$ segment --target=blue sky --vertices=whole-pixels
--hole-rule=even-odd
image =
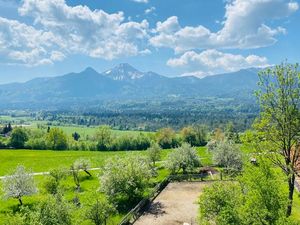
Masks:
[[[191,75],[202,77],[252,67],[263,67],[279,63],[287,58],[289,62],[299,62],[300,19],[299,4],[296,0],[212,0],[105,0],[0,0],[0,83],[29,80],[35,77],[60,75],[70,72],[78,72],[89,66],[100,72],[108,69],[119,63],[127,62],[142,71],[153,71],[168,76],[178,76]]]

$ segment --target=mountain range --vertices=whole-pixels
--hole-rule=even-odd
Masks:
[[[193,97],[202,98],[208,97],[229,98],[239,99],[243,98],[248,99],[252,98],[253,92],[257,87],[258,77],[258,68],[245,69],[236,72],[209,76],[201,79],[193,76],[177,77],[168,77],[160,75],[154,72],[142,72],[134,68],[127,63],[123,63],[109,70],[100,73],[89,67],[78,73],[71,73],[56,77],[38,78],[22,83],[15,83],[0,85],[0,107],[13,108],[29,108],[33,107],[38,108],[44,108],[48,106],[67,106],[71,104],[87,104],[90,102],[134,100],[139,100],[156,99],[161,100],[169,98],[179,98],[181,99]]]

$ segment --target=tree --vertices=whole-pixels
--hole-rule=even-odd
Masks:
[[[151,147],[148,148],[147,151],[148,156],[149,160],[153,163],[153,167],[155,167],[155,163],[159,160],[161,159],[161,150],[160,146],[156,143],[154,144],[152,144]]]
[[[176,138],[176,134],[174,130],[170,128],[165,128],[161,129],[156,133],[157,137],[157,143],[164,149],[172,148],[177,147],[178,143],[177,139]]]
[[[33,175],[26,171],[26,170],[24,166],[18,166],[14,172],[10,176],[6,176],[3,180],[3,192],[5,193],[5,197],[8,198],[15,198],[19,200],[20,205],[22,205],[23,204],[22,199],[23,196],[27,196],[35,194],[37,190],[34,180]]]
[[[200,219],[201,224],[249,224],[264,224],[268,225],[281,224],[290,224],[288,220],[285,217],[285,209],[287,204],[285,196],[286,191],[283,187],[283,182],[281,175],[278,175],[278,171],[274,170],[269,164],[262,160],[259,166],[255,166],[251,164],[246,165],[244,171],[240,177],[238,177],[238,182],[219,182],[205,188],[202,193],[199,200],[200,208]]]
[[[195,146],[196,144],[197,138],[196,133],[193,127],[189,126],[188,127],[184,127],[180,132],[181,136],[183,140],[183,142],[189,143],[191,146]]]
[[[57,150],[63,150],[67,149],[67,137],[63,131],[64,130],[62,130],[58,128],[51,128],[49,132],[46,137],[47,145],[48,145],[50,149]]]
[[[221,167],[225,169],[226,172],[231,172],[235,173],[241,170],[242,168],[243,163],[242,154],[239,148],[234,144],[227,141],[223,141],[218,143],[212,152],[213,154],[213,159],[214,163]]]
[[[88,210],[86,212],[85,217],[90,220],[96,225],[106,225],[107,219],[115,212],[115,208],[106,200],[102,200],[96,199],[96,202],[90,206]]]
[[[190,172],[196,167],[200,166],[201,165],[200,160],[195,149],[190,146],[189,144],[185,143],[181,146],[174,150],[170,153],[166,162],[166,166],[172,173],[176,173],[180,171],[182,168],[183,173]]]
[[[101,187],[100,190],[104,192],[108,196],[108,200],[117,206],[118,210],[126,210],[134,205],[141,199],[148,184],[151,174],[151,170],[148,163],[146,159],[139,157],[129,157],[127,158],[115,158],[108,161],[105,165],[103,169],[103,173],[99,177]]]
[[[111,142],[112,138],[111,130],[109,126],[100,126],[97,130],[95,137],[97,142],[98,150],[107,150]]]
[[[217,182],[206,188],[205,187],[200,197],[199,201],[200,209],[200,214],[199,218],[200,220],[200,224],[208,224],[215,225],[213,224],[224,225],[230,224],[233,225],[238,225],[242,224],[239,217],[238,207],[241,203],[242,200],[241,189],[238,183],[234,183],[228,182],[225,183]]]
[[[80,189],[80,183],[79,172],[79,168],[73,163],[70,168],[71,173],[73,177],[74,182],[76,186],[76,189],[79,193]]]
[[[6,135],[7,134],[12,131],[12,127],[10,122],[7,126],[6,124],[2,131],[2,133]]]
[[[49,177],[45,183],[45,185],[44,186],[47,192],[53,195],[57,194],[59,192],[60,186],[61,181],[66,178],[66,171],[59,169],[53,169],[55,170],[51,170],[49,174]]]
[[[236,134],[234,126],[232,122],[231,122],[226,125],[225,136],[227,140],[234,141],[235,139],[235,132]]]
[[[11,134],[10,143],[11,146],[15,148],[24,148],[25,143],[28,139],[28,137],[27,133],[25,129],[20,127],[15,127],[17,128],[14,128]]]
[[[91,163],[90,160],[81,158],[81,159],[76,160],[74,163],[74,167],[78,170],[82,170],[87,174],[90,176],[92,176],[90,172],[88,171],[91,167]]]
[[[216,128],[213,133],[212,136],[212,140],[214,140],[218,142],[226,140],[225,139],[225,135],[222,130],[223,129],[217,128]]]
[[[207,143],[207,133],[208,135],[207,127],[204,125],[196,125],[194,126],[194,130],[196,137],[196,142],[198,146],[205,146]]]
[[[285,212],[287,204],[286,197],[286,190],[284,187],[284,182],[282,178],[282,174],[278,171],[274,171],[269,163],[261,157],[259,166],[254,166],[250,164],[247,164],[243,174],[239,179],[241,186],[241,190],[243,194],[243,203],[239,207],[239,214],[244,224],[286,224],[284,223],[277,223],[285,217]]]
[[[76,132],[72,133],[72,136],[75,141],[78,141],[80,137],[80,134]]]
[[[286,63],[281,64],[264,70],[259,73],[259,89],[256,94],[259,100],[261,111],[260,115],[254,127],[264,141],[264,144],[269,143],[268,148],[259,148],[258,151],[265,152],[275,165],[282,169],[287,178],[287,183],[289,191],[288,196],[289,202],[285,215],[290,216],[292,211],[295,177],[298,173],[296,166],[300,156],[299,140],[300,130],[300,76],[298,64],[293,65]]]

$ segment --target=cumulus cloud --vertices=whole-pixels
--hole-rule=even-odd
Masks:
[[[218,73],[231,72],[251,67],[265,67],[269,66],[267,58],[254,55],[249,55],[245,57],[241,55],[237,54],[224,53],[214,49],[210,49],[204,51],[200,53],[196,53],[195,51],[189,51],[177,58],[173,58],[168,60],[167,65],[171,67],[177,68],[181,68],[190,71],[183,74],[185,75],[191,75],[201,77]]]
[[[56,48],[58,49],[62,47],[60,38],[55,36],[52,32],[38,30],[31,26],[19,22],[15,20],[9,20],[5,18],[0,17],[0,54],[5,55],[8,62],[12,61],[12,62],[16,61],[21,64],[30,65],[36,65],[51,64],[53,59],[51,59],[52,55],[50,49]],[[53,52],[56,56],[62,53],[57,50]]]
[[[80,5],[73,7],[67,5],[64,0],[46,0],[42,1],[36,0],[24,0],[23,4],[19,9],[19,13],[24,16],[30,16],[34,18],[34,23],[42,26],[44,30],[50,31],[65,40],[65,48],[68,52],[85,54],[89,56],[107,59],[112,59],[124,56],[129,56],[138,54],[139,50],[138,41],[145,38],[147,36],[148,22],[145,20],[140,23],[129,21],[131,22],[124,22],[124,17],[122,12],[110,14],[107,13],[102,10],[91,10],[86,6],[82,6]]]
[[[299,6],[297,2],[292,2],[285,0],[234,0],[227,2],[225,10],[225,18],[223,22],[223,28],[217,32],[213,32],[201,25],[194,27],[189,26],[181,27],[176,16],[170,17],[166,21],[157,23],[156,28],[156,34],[150,39],[150,43],[156,47],[166,47],[174,49],[176,53],[178,53],[194,49],[223,48],[229,48],[233,49],[237,48],[242,49],[247,49],[263,47],[271,45],[277,41],[275,37],[279,34],[283,34],[287,31],[281,27],[271,27],[266,24],[268,22],[277,19],[285,18],[298,10]]]
[[[50,64],[56,61],[60,61],[69,55],[74,54],[81,54],[93,57],[109,60],[121,57],[138,55],[145,50],[142,46],[148,36],[149,25],[147,21],[137,22],[132,21],[124,22],[124,17],[122,12],[109,14],[101,10],[92,10],[85,6],[80,5],[72,7],[67,5],[65,0],[23,0],[21,6],[17,9],[21,16],[33,17],[34,23],[32,26],[27,25],[14,20],[9,20],[4,18],[0,18],[0,45],[3,46],[0,51],[0,54],[4,55],[11,60],[16,60],[21,63],[33,66],[44,64]]]

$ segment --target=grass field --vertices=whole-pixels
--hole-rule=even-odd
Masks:
[[[10,173],[17,165],[21,164],[30,169],[34,172],[43,172],[48,171],[55,168],[69,168],[74,161],[79,158],[85,158],[90,159],[93,167],[98,167],[102,166],[105,161],[109,158],[118,156],[119,157],[124,157],[128,155],[145,155],[147,151],[106,151],[108,152],[100,151],[62,151],[40,150],[0,150],[0,176],[2,176]],[[211,155],[207,152],[205,147],[198,147],[197,150],[200,157],[203,165],[207,165],[211,164]],[[162,160],[166,159],[167,155],[171,150],[162,150]]]
[[[92,167],[101,167],[107,159],[118,156],[119,157],[126,157],[130,155],[145,155],[147,151],[129,151],[107,152],[77,151],[61,151],[39,150],[0,150],[0,176],[9,174],[16,166],[21,164],[35,172],[45,172],[55,168],[69,168],[74,161],[79,158],[85,158],[90,159],[92,163]],[[88,177],[83,171],[81,174],[81,191],[78,195],[82,205],[83,206],[90,205],[91,199],[94,200],[98,196],[99,198],[103,197],[102,194],[97,191],[100,185],[97,177],[98,171],[92,171],[93,177]],[[43,186],[47,178],[47,175],[39,175],[34,177],[40,192],[34,196],[24,197],[24,204],[30,207],[46,198],[45,190]],[[7,213],[14,211],[18,209],[18,204],[17,200],[13,199],[6,200],[2,198],[0,200],[0,224],[5,224],[6,217]],[[72,216],[77,224],[81,224],[88,225],[92,223],[84,219],[84,207],[80,208],[73,207],[72,210]],[[75,186],[71,176],[69,176],[64,182],[66,199],[71,203],[74,196],[74,190]],[[206,148],[200,146],[197,150],[203,165],[209,165],[211,162],[211,156],[207,153]],[[161,166],[163,162],[158,163],[159,168],[157,177],[152,179],[152,182],[156,183],[164,179],[169,173],[168,171]],[[119,214],[114,217],[107,223],[111,225],[118,224],[123,215]],[[162,161],[166,159],[168,154],[171,150],[162,150]],[[0,190],[1,197],[3,193]]]

